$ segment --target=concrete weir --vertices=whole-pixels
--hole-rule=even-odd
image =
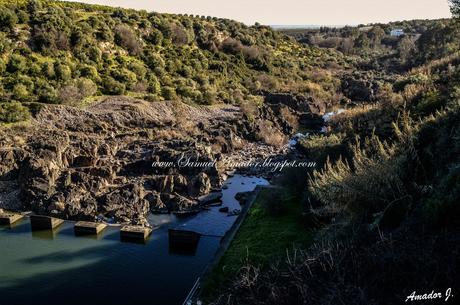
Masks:
[[[143,242],[145,242],[152,232],[152,229],[147,227],[139,226],[126,225],[121,228],[120,233],[120,237],[122,241]]]
[[[4,211],[0,211],[0,225],[11,225],[20,220],[23,218],[23,215],[15,213]]]
[[[106,224],[93,222],[80,221],[75,224],[74,228],[74,232],[76,236],[89,235],[96,235],[103,231],[107,226]]]
[[[193,245],[198,243],[200,239],[201,235],[201,234],[192,231],[177,229],[169,229],[168,232],[169,238],[169,242],[173,244],[191,244]]]
[[[52,217],[39,215],[31,215],[30,218],[32,230],[47,230],[56,228],[61,225],[64,221],[64,220]]]

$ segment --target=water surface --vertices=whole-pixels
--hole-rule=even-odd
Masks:
[[[97,237],[74,237],[72,222],[66,222],[55,231],[31,232],[29,220],[25,219],[11,227],[0,227],[0,304],[11,305],[75,305],[128,305],[132,304],[167,305],[177,305],[182,303],[187,294],[212,258],[219,246],[221,233],[228,230],[236,219],[219,212],[219,207],[213,207],[208,211],[204,211],[196,216],[185,218],[178,218],[173,215],[152,215],[149,220],[152,224],[160,226],[145,244],[122,243],[119,239],[119,228],[110,227]],[[169,246],[167,229],[185,225],[205,232],[218,233],[213,236],[202,236],[196,248],[192,251],[179,251]],[[223,190],[223,206],[239,209],[239,205],[233,197],[238,192],[252,190],[258,184],[268,184],[265,180],[252,177],[235,176],[227,181],[229,189]]]

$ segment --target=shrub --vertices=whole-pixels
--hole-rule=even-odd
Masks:
[[[257,104],[253,102],[244,100],[240,105],[240,108],[243,113],[249,121],[253,123],[254,122],[256,117],[258,116],[259,112],[258,104]]]
[[[161,88],[161,93],[162,97],[166,100],[175,100],[177,97],[176,92],[174,88],[167,86],[165,86]]]
[[[220,47],[222,50],[223,51],[230,54],[237,54],[241,52],[243,48],[243,47],[242,43],[239,40],[229,37],[222,41]]]
[[[103,89],[103,93],[111,95],[120,95],[124,94],[126,90],[126,86],[122,83],[116,80],[109,76],[105,76],[103,79],[102,83]]]
[[[272,91],[274,91],[278,89],[279,85],[276,79],[276,78],[266,74],[263,74],[259,76],[258,75],[257,80],[261,85],[261,89]]]
[[[55,77],[56,75],[54,65],[50,62],[43,62],[41,66],[41,71],[46,78],[51,79]]]
[[[147,71],[146,67],[145,67],[143,62],[136,60],[132,60],[134,61],[130,61],[128,65],[128,69],[134,73],[135,73],[136,76],[138,80],[142,80],[145,78]]]
[[[1,7],[0,10],[0,28],[3,30],[11,30],[17,24],[18,20],[18,19],[15,13],[9,9],[5,7]]]
[[[111,71],[111,74],[114,79],[125,85],[127,89],[132,89],[137,82],[137,79],[136,74],[125,68],[121,68],[123,69],[116,69]]]
[[[151,29],[153,30],[149,33],[145,39],[149,42],[154,45],[160,45],[163,40],[163,35],[160,30],[155,29]]]
[[[28,88],[24,85],[22,84],[18,84],[14,86],[13,91],[13,96],[16,100],[23,101],[27,101],[29,97],[29,93]]]
[[[84,65],[84,66],[80,68],[80,75],[93,81],[93,82],[97,82],[100,81],[100,77],[98,72],[96,68],[94,66],[88,65]]]
[[[148,91],[153,94],[160,94],[161,92],[161,85],[157,77],[153,75],[151,75],[148,84]]]
[[[343,144],[344,139],[344,135],[340,134],[332,134],[328,135],[312,135],[304,139],[299,142],[300,146],[311,159],[320,164],[323,164],[329,159],[331,163],[336,161],[341,157],[347,157],[346,152],[346,146],[347,145]]]
[[[28,120],[30,117],[30,113],[27,107],[23,106],[21,103],[17,102],[8,102],[4,103],[0,103],[0,122],[7,123],[13,123]]]
[[[36,85],[36,89],[37,101],[45,103],[54,103],[58,102],[58,95],[56,89],[49,84],[44,80],[40,80]]]
[[[14,54],[10,56],[7,67],[7,71],[11,73],[20,72],[24,71],[27,67],[27,63],[26,58],[23,57],[23,56],[16,54]]]
[[[205,88],[204,92],[202,94],[202,103],[207,105],[211,105],[216,103],[217,101],[217,95],[216,91],[212,88]]]
[[[119,45],[126,49],[131,55],[139,55],[142,51],[142,47],[135,34],[132,32],[130,28],[124,25],[118,25],[115,29],[115,42]]]
[[[292,113],[288,107],[282,107],[280,111],[280,114],[283,120],[287,122],[293,131],[299,130],[298,129],[299,125],[299,121],[297,117],[294,113]]]
[[[187,32],[182,26],[176,24],[171,26],[171,38],[173,43],[177,45],[183,45],[188,44],[189,40]]]
[[[65,64],[57,62],[56,62],[54,66],[54,69],[56,76],[59,80],[66,81],[70,80],[72,77],[72,72],[70,68],[70,67]]]
[[[353,216],[363,215],[368,216],[382,211],[393,203],[403,199],[409,202],[411,197],[410,192],[406,187],[407,178],[414,169],[412,162],[414,150],[411,138],[412,131],[406,129],[401,136],[401,142],[396,145],[391,145],[382,141],[375,135],[367,139],[363,149],[359,142],[352,147],[352,161],[351,166],[341,158],[334,165],[328,160],[324,170],[315,171],[310,182],[310,191],[325,205],[316,212],[323,214],[336,214],[344,211]]]
[[[78,88],[72,85],[68,85],[59,89],[58,95],[58,99],[62,104],[75,106],[79,103],[82,97]]]

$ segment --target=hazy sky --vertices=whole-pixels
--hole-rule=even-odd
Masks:
[[[312,24],[319,25],[338,25],[393,21],[415,19],[430,19],[450,17],[447,0],[275,0],[148,0],[79,0],[78,2],[92,3],[133,8],[166,13],[183,13],[215,16],[239,20],[248,24],[252,24],[257,21],[263,24],[272,25],[308,25]]]

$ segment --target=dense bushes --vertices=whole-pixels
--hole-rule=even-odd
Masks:
[[[22,105],[21,103],[17,102],[4,102],[0,103],[0,122],[3,123],[13,123],[23,121],[29,119],[30,115],[28,108]]]
[[[413,169],[412,159],[413,147],[411,143],[399,142],[397,146],[388,144],[379,140],[375,135],[365,145],[365,151],[360,146],[358,142],[353,148],[353,157],[351,166],[342,158],[334,164],[327,162],[324,170],[314,172],[313,177],[310,182],[310,191],[324,204],[317,213],[334,215],[345,212],[352,216],[369,216],[382,211],[391,204],[403,199],[407,205],[411,199],[410,193],[406,188],[406,181],[410,178],[409,174]]]
[[[11,80],[28,77],[32,85],[10,81],[0,94],[0,100],[7,100],[11,97],[22,102],[64,103],[76,105],[86,98],[72,80],[83,78],[91,80],[96,88],[86,92],[93,94],[148,94],[156,99],[182,99],[190,103],[213,104],[218,102],[239,103],[232,95],[236,89],[240,94],[237,99],[246,99],[251,95],[259,94],[259,90],[293,90],[307,92],[300,84],[301,78],[295,76],[308,70],[310,66],[319,66],[336,54],[305,50],[294,42],[283,39],[267,27],[249,27],[234,21],[222,19],[170,15],[73,3],[41,0],[0,2],[0,77]],[[280,60],[287,61],[289,65],[277,65]]]

